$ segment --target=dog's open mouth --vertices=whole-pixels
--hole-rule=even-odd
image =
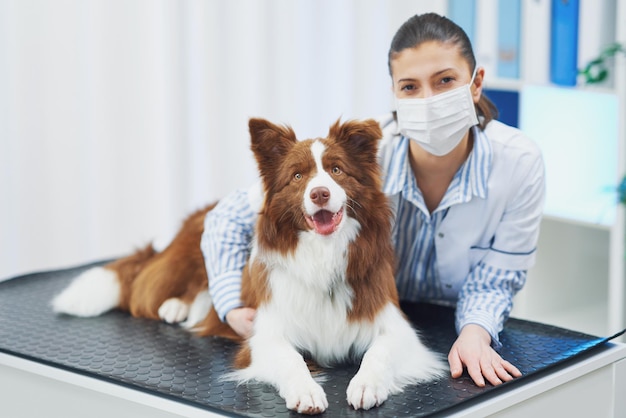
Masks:
[[[312,216],[305,216],[306,221],[310,228],[314,230],[317,233],[323,235],[328,235],[333,233],[336,229],[340,223],[343,217],[343,208],[339,212],[333,213],[327,210],[321,210],[317,212]]]

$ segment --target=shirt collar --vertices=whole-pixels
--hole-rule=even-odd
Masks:
[[[490,141],[485,134],[478,126],[473,126],[474,143],[473,148],[468,159],[465,164],[468,172],[467,183],[465,187],[466,193],[483,199],[487,198],[488,184],[488,180],[492,165],[493,153]]]
[[[487,186],[489,174],[491,170],[493,154],[490,142],[482,130],[475,126],[473,127],[474,143],[473,148],[466,162],[460,167],[453,180],[453,184],[458,183],[457,187],[451,187],[442,201],[446,201],[450,193],[455,189],[462,202],[469,201],[474,196],[485,199],[487,195]],[[408,158],[409,140],[403,136],[395,143],[388,171],[383,188],[386,194],[393,195],[405,191],[412,186],[416,188],[413,178],[409,177],[411,172]]]
[[[392,154],[386,175],[383,190],[387,195],[392,195],[400,193],[404,186],[406,185],[409,165],[408,158],[409,141],[406,137],[401,136],[398,141],[393,142],[393,147]]]

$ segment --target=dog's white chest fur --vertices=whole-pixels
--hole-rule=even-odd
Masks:
[[[357,235],[360,227],[357,221],[348,217],[341,229],[331,236],[322,236],[309,231],[300,234],[298,247],[293,254],[288,256],[266,252],[261,256],[262,260],[269,268],[268,283],[270,287],[271,297],[270,301],[259,308],[255,325],[256,333],[276,335],[280,335],[295,347],[312,354],[318,363],[325,365],[344,359],[349,351],[361,355],[374,338],[375,332],[372,327],[364,328],[347,320],[347,315],[352,306],[353,291],[345,280],[348,259],[347,254],[349,244]],[[253,257],[259,256],[255,250]]]

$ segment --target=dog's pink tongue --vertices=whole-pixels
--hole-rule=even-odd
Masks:
[[[323,235],[328,235],[334,232],[335,226],[334,214],[329,211],[321,210],[314,214],[312,218],[314,226],[316,232]]]

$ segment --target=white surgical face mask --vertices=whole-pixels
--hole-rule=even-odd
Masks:
[[[420,98],[396,99],[396,107],[398,123],[401,134],[417,142],[425,151],[437,156],[443,156],[452,151],[460,142],[470,127],[475,126],[478,122],[470,87],[473,83],[476,72],[475,71],[469,84],[450,91],[426,98]]]

